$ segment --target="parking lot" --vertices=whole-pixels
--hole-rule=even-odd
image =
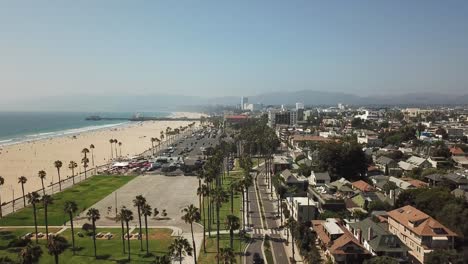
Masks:
[[[137,208],[133,206],[133,200],[136,196],[141,194],[147,199],[147,203],[153,208],[157,208],[160,213],[158,217],[162,217],[162,212],[164,208],[167,213],[167,220],[148,219],[148,226],[173,226],[181,228],[185,232],[190,232],[190,226],[186,224],[181,219],[181,210],[188,205],[193,204],[198,208],[198,198],[196,194],[196,190],[198,186],[198,182],[197,177],[187,176],[144,175],[136,178],[121,188],[106,197],[92,206],[100,211],[101,215],[101,219],[97,221],[97,225],[102,226],[115,226],[121,224],[114,221],[116,205],[119,210],[123,205],[132,210],[134,214],[134,221],[131,222],[131,226],[136,226],[138,221],[137,212]],[[202,228],[198,225],[194,225],[195,232],[202,232]],[[86,222],[86,218],[77,221],[78,227]],[[85,217],[86,211],[77,218]]]

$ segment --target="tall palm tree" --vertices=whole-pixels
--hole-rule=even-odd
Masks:
[[[74,185],[75,183],[75,175],[74,171],[76,167],[77,169],[78,165],[75,161],[70,161],[68,168],[72,171],[72,181]]]
[[[219,247],[220,233],[220,217],[219,215],[220,211],[220,207],[221,207],[223,203],[227,201],[227,196],[223,189],[220,187],[218,187],[212,191],[212,199],[215,205],[216,209],[216,213],[217,237],[217,252],[219,255],[220,245]],[[218,262],[219,264],[219,259]]]
[[[118,142],[119,150],[119,156],[122,157],[122,151],[121,153],[122,147],[123,142],[122,144],[122,142]]]
[[[152,147],[152,151],[153,157],[155,155],[154,142],[156,142],[156,138],[154,137],[153,137],[149,140],[151,140]]]
[[[28,203],[32,204],[33,210],[34,221],[35,231],[35,235],[36,245],[38,241],[38,239],[37,234],[38,236],[37,225],[37,218],[36,203],[40,202],[39,201],[39,194],[36,192],[31,192],[33,193],[28,193],[27,198],[28,196]]]
[[[54,162],[54,165],[57,170],[58,177],[59,183],[59,188],[60,192],[62,190],[61,187],[61,181],[60,170],[63,164],[62,165],[62,161],[58,160]]]
[[[182,262],[182,256],[186,254],[190,256],[192,256],[192,251],[194,250],[190,245],[189,241],[185,238],[178,236],[180,237],[175,238],[175,239],[168,249],[171,254],[171,255],[176,256],[179,258],[179,263],[181,264]]]
[[[64,213],[68,214],[69,216],[71,229],[72,235],[72,249],[74,255],[75,253],[75,244],[74,231],[73,218],[74,214],[78,211],[78,207],[75,201],[66,201],[64,205]]]
[[[200,213],[198,208],[197,208],[192,204],[187,207],[183,209],[182,210],[183,216],[181,217],[185,222],[190,224],[191,230],[194,253],[194,263],[196,264],[197,262],[196,251],[196,247],[194,237],[193,227],[193,223],[196,222],[200,221],[201,217]]]
[[[144,217],[145,223],[145,231],[146,247],[147,255],[149,255],[149,245],[148,228],[148,224],[147,219],[152,213],[152,209],[150,205],[146,204],[144,204],[141,209],[141,211]]]
[[[18,254],[20,264],[27,264],[36,263],[38,262],[40,257],[42,256],[43,252],[40,246],[38,245],[33,245],[29,242],[25,247],[24,246]],[[1,261],[0,259],[0,263],[4,263]],[[9,262],[4,262],[7,263],[11,263]]]
[[[0,194],[0,218],[4,217],[3,216],[2,209],[1,194],[1,191]],[[1,175],[0,178],[0,189],[2,185],[3,186],[5,181],[3,177]]]
[[[43,195],[42,199],[44,208],[44,216],[46,232],[46,237],[47,241],[49,240],[48,223],[48,206],[52,204],[53,204],[53,200],[52,196],[48,195]]]
[[[218,253],[216,257],[219,263],[220,260],[222,264],[231,264],[236,262],[235,254],[233,249],[232,247],[230,248],[226,247],[221,249],[219,255]]]
[[[126,253],[125,244],[125,237],[124,220],[124,213],[122,212],[125,207],[123,207],[119,213],[118,212],[115,218],[115,221],[121,223],[121,235],[123,247],[123,251],[124,255]]]
[[[110,139],[109,142],[111,146],[111,159],[113,159],[113,146],[114,140],[112,139]]]
[[[87,216],[88,220],[92,221],[93,231],[93,236],[94,252],[95,258],[97,258],[96,239],[96,226],[95,222],[100,219],[100,215],[99,210],[98,210],[94,208],[90,208],[87,213]]]
[[[92,167],[95,168],[94,156],[94,152],[95,146],[94,144],[91,144],[89,148],[90,148],[91,154]]]
[[[18,183],[20,183],[22,188],[23,199],[24,207],[26,207],[26,197],[24,191],[24,185],[27,181],[27,178],[24,176],[22,176],[18,178]]]
[[[41,180],[42,187],[43,193],[44,196],[45,194],[44,180],[47,174],[46,173],[44,170],[40,170],[38,173],[38,176]]]
[[[203,213],[203,245],[204,251],[206,254],[206,240],[205,235],[206,237],[205,231],[206,227],[206,223],[205,204],[205,197],[207,197],[209,193],[209,189],[207,185],[203,184],[202,185],[201,187],[197,192],[199,191],[201,196],[203,197],[203,202],[201,203],[202,207],[201,210]]]
[[[116,139],[114,139],[113,142],[115,144],[114,148],[115,152],[115,156],[117,159],[118,155],[117,150],[117,146],[118,140]]]
[[[133,214],[134,213],[130,210],[125,208],[123,208],[121,212],[122,213],[122,217],[125,223],[126,223],[127,233],[127,239],[128,259],[130,262],[131,254],[130,243],[129,226],[129,222],[133,220],[134,219]]]
[[[83,166],[84,167],[85,179],[87,178],[87,169],[89,161],[88,157],[87,159],[87,155],[90,151],[88,150],[90,149],[84,148],[81,152],[84,156],[82,160]]]
[[[249,193],[248,189],[252,186],[253,186],[253,179],[251,175],[247,172],[245,175],[243,180],[245,193],[246,195],[246,206],[245,204],[246,215],[247,225],[249,225]]]
[[[292,257],[294,260],[295,254],[295,250],[294,246],[295,240],[295,232],[297,225],[297,224],[296,220],[292,217],[291,217],[287,220],[286,225],[287,229],[288,227],[288,234],[291,233],[291,237],[292,241],[291,240],[292,248]]]
[[[138,218],[139,224],[139,230],[140,236],[142,233],[142,227],[141,214],[141,210],[142,206],[146,204],[146,198],[145,198],[141,195],[137,195],[133,201],[134,206],[137,207]],[[141,238],[140,241],[140,251],[143,251],[143,242]]]
[[[55,264],[59,264],[59,255],[63,253],[66,249],[68,247],[68,243],[66,239],[62,236],[54,235],[49,240],[47,245],[48,251],[49,254],[54,256],[55,262]]]
[[[230,247],[233,248],[233,242],[234,234],[234,230],[238,230],[240,227],[240,220],[237,216],[233,215],[228,215],[225,224],[227,229],[229,229],[230,237]]]

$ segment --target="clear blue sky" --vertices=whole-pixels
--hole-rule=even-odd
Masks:
[[[16,1],[1,1],[0,10],[0,90],[5,92],[0,100],[41,95],[126,93],[143,94],[148,93],[197,94],[208,96],[255,94],[283,89],[290,90],[306,89],[340,91],[363,94],[417,92],[422,91],[460,93],[468,90],[468,1],[329,1],[221,1],[118,1],[89,0],[85,1]]]

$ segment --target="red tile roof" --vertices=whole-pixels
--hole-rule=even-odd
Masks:
[[[352,183],[352,186],[357,189],[363,192],[370,192],[375,190],[371,185],[366,182],[362,180],[360,180]]]
[[[457,147],[453,147],[449,148],[449,149],[453,156],[454,155],[465,155],[465,153],[461,148]]]
[[[290,138],[295,141],[317,141],[322,142],[331,141],[333,140],[324,137],[311,135],[294,135]]]

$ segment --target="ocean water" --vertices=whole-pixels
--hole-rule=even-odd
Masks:
[[[0,112],[0,145],[7,145],[53,137],[76,134],[88,131],[108,128],[117,126],[126,125],[130,121],[120,120],[94,121],[86,121],[86,117],[93,115],[98,115],[102,117],[117,117],[128,118],[133,117],[135,113],[124,112],[120,113],[115,112],[111,113],[92,113],[44,112]],[[164,112],[138,113],[147,117],[162,117],[167,116],[171,113]]]

